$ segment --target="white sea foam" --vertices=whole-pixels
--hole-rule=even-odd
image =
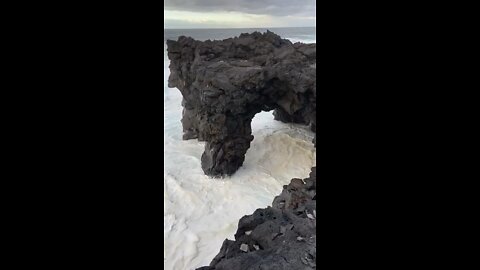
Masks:
[[[308,38],[300,38],[290,37],[285,38],[289,40],[293,43],[299,42],[308,44],[312,43],[316,43],[316,39]]]
[[[283,123],[273,120],[272,112],[263,112],[256,115],[252,122],[253,140],[242,167],[233,175],[224,179],[212,179],[204,175],[201,167],[200,158],[204,148],[204,143],[194,140],[182,141],[181,118],[182,114],[181,95],[178,89],[167,88],[168,71],[168,61],[164,61],[164,74],[165,78],[164,97],[164,141],[165,147],[164,164],[164,265],[166,270],[188,270],[208,265],[217,253],[226,238],[232,239],[242,216],[251,214],[258,208],[264,208],[270,205],[274,197],[280,193],[283,185],[288,184],[292,177],[306,178],[315,162],[315,150],[312,143],[313,133],[305,126]]]

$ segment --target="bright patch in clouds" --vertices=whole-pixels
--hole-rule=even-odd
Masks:
[[[289,27],[316,26],[316,5],[315,0],[212,0],[165,0],[164,8],[165,22],[165,28],[252,28],[275,27]]]
[[[177,28],[188,27],[192,28],[215,27],[219,28],[240,27],[257,27],[260,25],[275,26],[275,23],[271,16],[265,15],[247,14],[236,12],[214,12],[210,13],[202,12],[203,13],[186,11],[165,10],[164,12],[165,18],[165,28]]]

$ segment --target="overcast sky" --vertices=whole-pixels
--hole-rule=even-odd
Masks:
[[[316,26],[316,0],[164,0],[165,28],[218,28],[281,27]]]

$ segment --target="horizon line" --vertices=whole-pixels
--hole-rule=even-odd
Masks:
[[[164,30],[191,30],[196,29],[194,30],[201,29],[243,29],[256,29],[275,28],[308,28],[306,27],[316,28],[316,26],[289,26],[281,27],[283,26],[278,26],[272,27],[266,26],[264,27],[226,27],[228,28],[223,27],[219,27],[201,28],[165,28],[164,26]]]

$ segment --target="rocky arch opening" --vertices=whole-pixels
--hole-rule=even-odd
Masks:
[[[201,139],[206,140],[205,150],[201,157],[201,164],[205,174],[212,176],[217,176],[230,175],[234,173],[241,167],[244,162],[246,153],[250,147],[254,137],[252,133],[252,122],[255,116],[262,112],[272,112],[274,120],[290,123],[289,122],[305,124],[310,124],[309,119],[305,117],[305,110],[301,108],[297,108],[293,100],[301,100],[301,97],[292,98],[290,95],[286,94],[276,98],[266,95],[261,95],[257,96],[255,101],[251,102],[239,107],[232,107],[223,112],[213,114],[207,114],[204,118],[206,125],[200,124]],[[261,93],[269,90],[259,91]]]

